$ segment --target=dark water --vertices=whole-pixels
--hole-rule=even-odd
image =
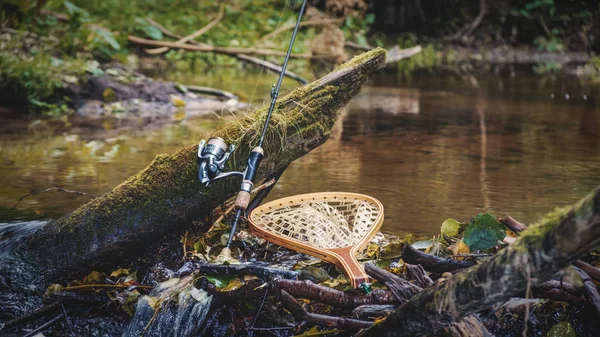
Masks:
[[[433,235],[439,232],[439,225],[448,217],[467,220],[479,212],[489,211],[499,216],[509,214],[523,222],[532,222],[551,209],[574,202],[600,184],[600,92],[597,85],[576,78],[544,79],[522,76],[514,78],[492,75],[480,79],[479,89],[462,80],[444,76],[414,78],[410,81],[400,81],[392,76],[381,75],[375,78],[348,106],[327,143],[290,166],[272,193],[272,198],[301,193],[338,190],[368,194],[382,200],[386,211],[385,232]],[[170,152],[185,144],[194,143],[229,114],[225,112],[222,117],[185,119],[157,129],[111,133],[109,139],[103,139],[95,133],[73,130],[58,134],[44,123],[26,124],[3,120],[4,132],[0,139],[0,222],[54,217],[67,213],[90,198],[61,192],[49,192],[25,198],[14,211],[7,211],[24,195],[53,186],[101,195],[144,167],[159,153]],[[247,83],[232,84],[255,102],[261,102],[264,95],[254,94],[256,79],[246,79]],[[258,92],[269,87],[261,82]]]

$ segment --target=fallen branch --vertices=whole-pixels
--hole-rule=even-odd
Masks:
[[[201,274],[208,275],[218,275],[222,276],[227,275],[254,275],[264,280],[270,280],[276,278],[282,278],[288,280],[298,280],[298,272],[255,265],[222,265],[202,264],[194,265],[193,269]]]
[[[400,49],[396,44],[395,46],[389,49],[387,63],[394,63],[399,61],[403,59],[409,58],[421,52],[422,51],[422,47],[421,46],[417,46],[405,49]]]
[[[583,292],[588,301],[592,306],[595,310],[597,317],[600,318],[600,295],[596,286],[593,281],[585,272],[580,269],[577,269],[580,275],[583,283]]]
[[[349,318],[345,318],[309,313],[300,305],[297,300],[284,290],[281,290],[280,294],[283,306],[298,320],[306,321],[318,325],[322,325],[335,328],[352,331],[357,331],[372,326],[373,322]]]
[[[267,69],[276,73],[281,73],[282,67],[274,64],[265,60],[260,59],[248,55],[240,54],[236,54],[234,55],[230,55],[240,60],[255,64],[263,67]],[[165,35],[169,36],[176,39],[182,39],[182,37],[169,31],[161,25],[154,21],[150,18],[147,18],[147,21],[161,31]],[[284,75],[298,81],[299,82],[304,85],[308,83],[305,79],[291,71],[286,69]],[[208,46],[208,45],[193,40],[189,43],[199,46]]]
[[[573,263],[573,265],[579,268],[595,281],[600,283],[600,269],[599,269],[584,262],[580,260],[578,260]]]
[[[213,88],[200,86],[189,85],[185,85],[186,88],[190,91],[196,93],[206,94],[216,96],[224,97],[228,99],[231,99],[239,101],[239,97],[232,93],[225,91]]]
[[[422,290],[422,288],[413,284],[406,280],[392,273],[377,267],[371,263],[366,263],[364,267],[367,274],[388,287],[400,304],[405,303],[409,299]]]
[[[402,260],[407,263],[421,265],[426,270],[430,272],[439,273],[450,272],[455,273],[461,270],[475,265],[475,262],[467,260],[455,260],[447,258],[443,258],[422,252],[414,248],[410,245],[406,244],[402,254]]]
[[[444,282],[428,288],[400,307],[382,322],[358,334],[360,336],[413,336],[433,333],[466,316],[488,308],[495,304],[501,303],[518,294],[523,293],[531,282],[548,280],[559,271],[600,244],[600,187],[569,209],[561,209],[550,213],[539,223],[531,227],[513,244],[502,250],[488,260],[477,266],[450,277]]]
[[[4,323],[0,323],[0,332],[8,330],[30,322],[50,313],[60,309],[61,308],[61,304],[57,302],[54,302],[43,306],[25,315],[15,318]]]
[[[38,333],[51,326],[58,322],[61,319],[67,317],[62,313],[61,313],[40,326],[22,337],[29,337],[37,335]]]
[[[192,34],[180,39],[175,43],[180,44],[184,44],[189,41],[191,41],[200,36],[208,31],[220,22],[223,17],[225,5],[221,4],[216,18],[209,23],[205,26]],[[167,47],[160,47],[162,48],[148,49],[143,50],[147,53],[152,54],[158,54],[163,53],[171,49]]]
[[[406,269],[407,267],[406,274],[407,278],[412,281],[417,285],[422,288],[426,288],[434,283],[432,279],[428,276],[422,266],[406,263]]]
[[[239,54],[252,55],[277,56],[283,57],[287,54],[281,51],[266,49],[251,48],[231,47],[221,47],[203,44],[204,45],[180,44],[173,42],[152,40],[130,35],[128,37],[128,41],[135,44],[143,46],[160,47],[167,47],[169,48],[203,52],[211,52],[235,56]],[[297,54],[293,53],[289,56],[293,58],[310,59],[327,59],[335,57],[331,55],[325,55]]]
[[[62,291],[73,291],[88,290],[92,290],[97,288],[116,289],[138,288],[143,289],[153,289],[153,286],[139,285],[134,285],[114,284],[87,284],[83,285],[73,286],[61,288]]]
[[[321,285],[315,284],[307,280],[303,281],[277,280],[274,283],[274,287],[279,290],[283,290],[294,296],[318,301],[322,303],[341,308],[348,308],[352,309],[362,305],[371,304],[398,304],[398,301],[393,294],[389,291],[377,289],[366,295],[357,295],[353,293],[348,293]]]

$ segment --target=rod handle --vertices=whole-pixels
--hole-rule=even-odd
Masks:
[[[251,197],[251,193],[243,190],[240,190],[236,198],[235,205],[236,208],[245,211],[247,208],[250,202]]]

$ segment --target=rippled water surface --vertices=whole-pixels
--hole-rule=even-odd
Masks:
[[[491,75],[476,88],[461,80],[442,76],[415,77],[410,81],[400,81],[391,76],[379,75],[354,99],[344,111],[329,141],[305,157],[293,163],[272,192],[271,199],[300,193],[338,190],[369,194],[381,200],[385,206],[386,218],[383,230],[392,233],[437,234],[442,221],[450,216],[465,221],[479,212],[489,211],[499,216],[509,214],[523,222],[531,222],[554,207],[572,203],[600,184],[600,92],[597,86],[572,78],[543,80],[529,77],[504,78]],[[26,123],[2,120],[0,144],[0,222],[61,216],[90,199],[86,196],[61,192],[48,192],[24,198],[14,210],[10,210],[21,196],[54,186],[101,195],[144,167],[159,153],[170,152],[185,144],[198,142],[202,134],[221,124],[220,118],[211,117],[184,119],[174,124],[142,130],[112,133],[105,139],[106,134],[75,129],[62,133],[41,123]],[[232,86],[244,92],[246,97],[253,97],[254,85],[238,83]],[[257,90],[268,91],[268,85],[260,85]]]

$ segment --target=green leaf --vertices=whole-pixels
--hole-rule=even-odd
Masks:
[[[222,276],[204,276],[208,281],[212,283],[218,288],[222,288],[228,285],[232,280],[236,278],[236,276],[226,275]]]
[[[76,18],[80,20],[81,21],[83,21],[89,17],[89,13],[83,9],[75,5],[69,1],[65,1],[64,4],[66,10],[70,18]]]
[[[113,32],[108,31],[104,29],[95,29],[94,31],[97,37],[102,41],[108,44],[115,50],[120,50],[120,45],[117,41],[112,33]]]
[[[574,329],[570,324],[569,322],[560,322],[552,327],[549,331],[547,335],[547,337],[576,337],[576,334]]]
[[[457,237],[459,232],[460,226],[461,226],[459,222],[451,218],[448,218],[442,223],[441,228],[441,234],[446,236],[453,237]]]
[[[147,25],[142,28],[142,29],[145,34],[149,37],[155,40],[162,40],[163,38],[163,34],[159,29],[155,27],[150,25]]]
[[[498,240],[502,240],[506,235],[505,229],[494,216],[488,213],[483,214],[479,213],[476,217],[472,218],[465,231],[463,241],[468,245],[471,250],[483,250],[491,248],[496,245]]]
[[[163,38],[163,33],[157,28],[152,25],[149,24],[145,19],[137,17],[134,21],[136,25],[136,29],[143,32],[146,36],[152,39],[157,40],[162,40]]]

